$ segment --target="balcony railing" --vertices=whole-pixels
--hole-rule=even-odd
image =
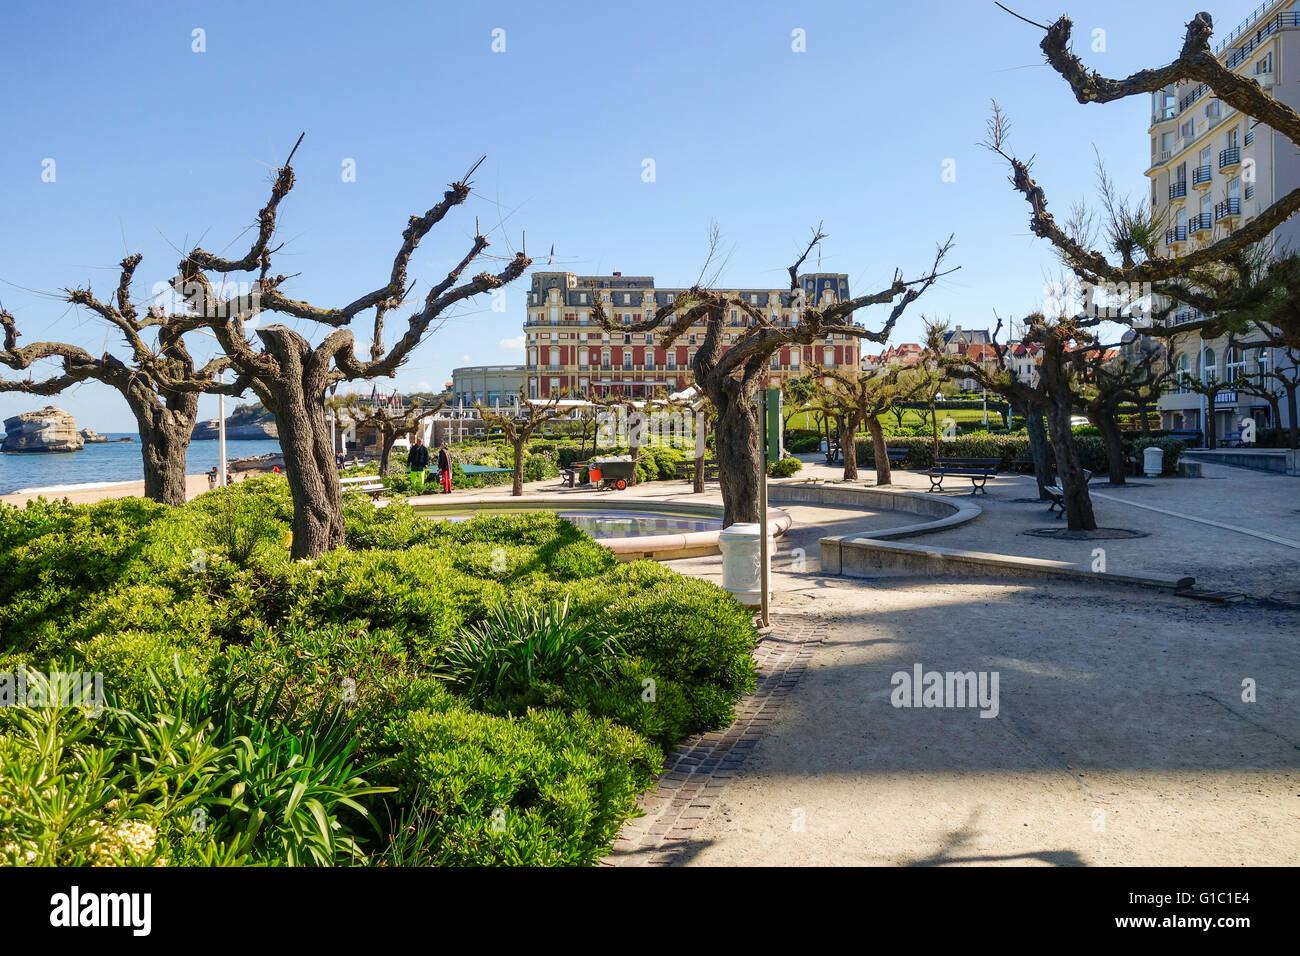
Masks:
[[[1209,165],[1194,167],[1192,181],[1194,186],[1203,185],[1207,184],[1211,181],[1212,171]]]
[[[1245,190],[1245,198],[1248,200],[1253,199],[1255,191],[1255,183],[1247,183]]]
[[[1180,226],[1167,231],[1166,238],[1166,243],[1170,245],[1181,242],[1185,242],[1187,238],[1187,234],[1186,227]]]
[[[1244,139],[1244,146],[1252,146],[1254,139],[1254,130],[1252,129],[1246,132]]]
[[[1257,47],[1275,33],[1282,28],[1300,26],[1300,13],[1292,11],[1275,14],[1273,17],[1257,28],[1247,41],[1231,52],[1225,61],[1225,66],[1231,70],[1248,58]],[[1231,41],[1243,28],[1239,27],[1225,38],[1225,44]],[[1268,6],[1268,2],[1260,7],[1258,13]],[[1251,25],[1249,20],[1241,26]],[[1221,44],[1220,51],[1224,48]]]
[[[1186,180],[1181,180],[1170,183],[1169,190],[1169,196],[1170,200],[1186,197],[1187,185]]]
[[[1216,222],[1228,217],[1235,217],[1240,215],[1240,200],[1236,198],[1230,198],[1216,204],[1214,211],[1214,218]]]
[[[1201,84],[1180,99],[1178,108],[1180,113],[1184,111],[1210,90],[1209,86],[1205,84]]]
[[[1220,151],[1218,165],[1221,170],[1227,167],[1240,164],[1240,148],[1235,146],[1224,149]]]
[[[1190,217],[1188,224],[1188,233],[1192,234],[1210,229],[1212,225],[1211,218],[1207,212]]]

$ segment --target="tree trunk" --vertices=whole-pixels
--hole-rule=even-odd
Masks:
[[[526,435],[513,441],[513,467],[512,496],[522,496],[523,487],[523,452],[528,439]]]
[[[858,424],[857,419],[852,416],[846,416],[840,419],[840,442],[843,461],[843,479],[847,481],[855,481],[858,477],[858,470],[856,456],[856,435]]]
[[[1104,445],[1107,458],[1110,484],[1115,485],[1126,485],[1127,462],[1124,452],[1122,435],[1114,414],[1099,413],[1089,418],[1098,429]]]
[[[126,395],[136,419],[141,439],[145,497],[160,503],[175,506],[184,505],[187,499],[186,457],[196,420],[198,403],[196,394],[187,394],[174,399],[173,404],[180,407],[169,408],[161,403],[153,392],[146,395]]]
[[[1286,386],[1287,395],[1289,447],[1293,449],[1300,448],[1300,421],[1297,416],[1297,385]],[[1279,418],[1278,427],[1280,435],[1281,422]]]
[[[712,397],[718,413],[715,425],[715,440],[719,471],[719,480],[724,506],[723,527],[736,523],[758,523],[758,474],[760,466],[757,411],[754,403],[746,398],[740,390],[725,389]]]
[[[705,489],[705,479],[704,474],[706,453],[702,452],[695,460],[695,467],[694,471],[692,493],[703,493]]]
[[[328,365],[312,353],[305,339],[281,324],[258,329],[257,334],[279,366],[279,375],[268,383],[294,507],[291,556],[295,559],[314,558],[345,544],[342,510],[342,493],[330,440],[324,401],[328,378]]]
[[[630,457],[633,463],[632,476],[629,480],[629,485],[634,485],[638,483],[637,478],[637,465],[639,461],[640,445],[630,445]]]
[[[1026,425],[1029,439],[1030,454],[1033,465],[1040,500],[1050,500],[1044,488],[1055,483],[1052,475],[1050,449],[1043,415],[1040,409],[1027,404],[1025,410]]]
[[[877,486],[892,485],[892,475],[890,462],[888,458],[886,440],[878,416],[868,415],[865,419],[866,426],[872,438]]]
[[[1067,392],[1062,401],[1052,401],[1049,410],[1050,441],[1054,450],[1062,491],[1069,530],[1096,530],[1096,523],[1085,477],[1079,461],[1070,426],[1072,406]]]
[[[385,431],[381,431],[381,458],[379,472],[381,476],[385,476],[389,474],[389,470],[391,458],[391,452],[396,440],[396,431],[389,433]]]

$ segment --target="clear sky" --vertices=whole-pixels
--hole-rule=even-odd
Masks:
[[[913,305],[891,341],[917,340],[922,314],[980,328],[1035,307],[1055,269],[1047,244],[1028,234],[1026,203],[1011,190],[1003,162],[979,146],[995,97],[1013,120],[1011,146],[1028,157],[1058,214],[1094,191],[1094,145],[1124,192],[1147,194],[1149,98],[1084,108],[1042,61],[1038,29],[1009,17],[988,0],[915,0],[911,2],[399,3],[374,2],[40,3],[7,0],[0,32],[0,302],[17,316],[24,343],[50,338],[76,342],[95,353],[121,345],[97,318],[48,296],[86,282],[103,298],[110,297],[124,253],[141,252],[134,297],[141,302],[174,273],[182,247],[243,255],[275,166],[306,131],[294,163],[298,183],[281,208],[276,273],[300,273],[284,291],[321,305],[341,305],[385,281],[408,216],[425,211],[483,153],[473,196],[426,239],[410,268],[417,298],[465,252],[478,215],[497,255],[508,256],[522,241],[541,269],[553,244],[556,269],[655,276],[661,285],[688,286],[699,272],[711,220],[720,224],[728,256],[723,285],[777,288],[813,225],[824,222],[823,270],[848,273],[853,293],[881,288],[900,267],[909,278],[927,268],[936,243],[955,233],[951,264],[962,266]],[[1068,10],[1075,21],[1075,51],[1113,77],[1174,58],[1188,18],[1208,6],[1220,37],[1251,12],[1258,0],[1018,1],[1007,5],[1043,23]],[[417,350],[396,380],[401,389],[441,387],[458,364],[520,363],[526,278],[507,291],[505,312],[491,312],[486,298],[463,308]],[[90,382],[51,400],[99,431],[135,431],[133,418],[116,392]],[[0,394],[0,418],[47,404],[41,397]],[[877,309],[857,316],[872,327],[884,320]],[[202,417],[215,417],[215,398],[204,398]],[[494,30],[504,30],[504,52],[494,52]]]

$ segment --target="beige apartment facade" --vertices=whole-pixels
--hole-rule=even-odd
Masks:
[[[1287,138],[1218,100],[1204,84],[1186,81],[1153,94],[1150,133],[1151,165],[1148,171],[1153,209],[1162,214],[1166,229],[1163,255],[1180,255],[1207,245],[1250,223],[1277,198],[1300,185],[1300,153]],[[1232,70],[1253,79],[1278,100],[1300,110],[1300,0],[1278,0],[1264,4],[1219,42],[1215,54]],[[1163,428],[1203,429],[1209,415],[1215,417],[1219,436],[1231,434],[1248,417],[1262,427],[1275,427],[1267,400],[1226,387],[1209,399],[1177,387],[1160,398],[1159,405]],[[1252,346],[1247,335],[1242,347],[1232,346],[1226,336],[1203,341],[1197,332],[1175,338],[1171,362],[1178,369],[1204,381],[1232,382],[1240,373],[1253,374],[1261,367],[1288,360],[1279,350]],[[1272,246],[1279,250],[1300,251],[1300,220],[1294,217],[1273,231]],[[1194,310],[1182,309],[1174,317],[1190,322],[1200,317]]]
[[[604,330],[592,316],[592,296],[600,295],[605,313],[618,325],[633,326],[682,295],[686,288],[659,288],[651,276],[624,276],[618,272],[602,276],[581,276],[567,272],[534,272],[528,297],[525,334],[527,390],[530,398],[543,398],[563,392],[582,398],[616,395],[648,397],[660,392],[678,392],[694,384],[691,364],[706,330],[703,322],[691,327],[669,347],[662,340],[671,320],[651,332]],[[814,345],[784,347],[772,356],[768,383],[774,387],[788,378],[802,376],[813,364],[857,368],[859,361],[859,340],[851,335],[833,334]],[[798,304],[788,290],[740,289],[727,293],[762,311],[773,325],[792,325],[799,321]],[[804,298],[823,306],[849,298],[848,276],[836,273],[816,273],[799,276]],[[743,335],[754,322],[742,309],[732,309],[728,317],[723,350]]]

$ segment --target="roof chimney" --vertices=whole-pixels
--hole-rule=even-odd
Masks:
[[[619,271],[615,271],[611,274],[615,277],[621,277],[621,272]]]

